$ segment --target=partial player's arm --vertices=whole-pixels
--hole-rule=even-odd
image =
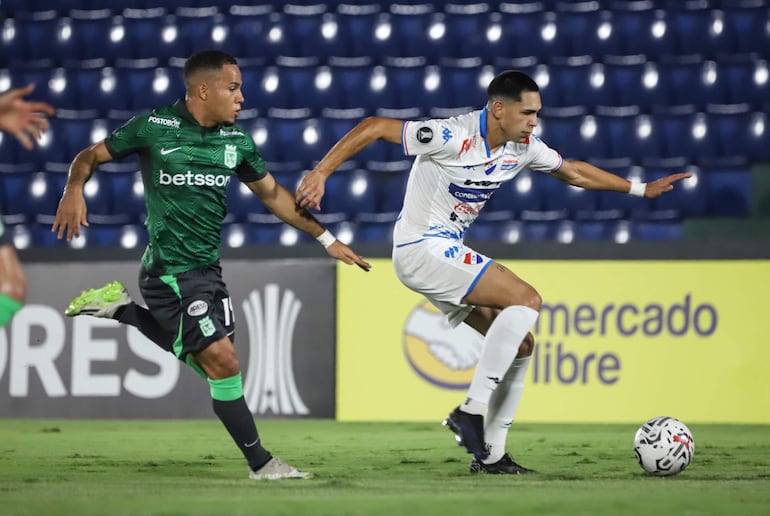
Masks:
[[[633,183],[621,177],[586,162],[574,161],[564,161],[561,167],[550,175],[566,183],[586,189],[613,191],[635,195],[648,198],[655,198],[673,189],[673,183],[692,176],[690,173],[679,173],[664,177],[648,183]]]
[[[77,237],[80,236],[80,225],[88,227],[87,216],[87,210],[83,192],[84,185],[99,165],[114,160],[103,141],[94,144],[78,153],[70,166],[66,185],[58,206],[54,222],[52,228],[52,232],[58,232],[57,238],[61,239],[66,234],[67,241],[71,240],[73,235]]]
[[[262,179],[245,183],[275,215],[283,221],[319,240],[325,247],[329,255],[350,265],[355,264],[367,271],[372,266],[347,246],[338,240],[329,232],[305,209],[297,206],[291,193],[276,181],[272,175],[267,173]]]
[[[329,151],[310,173],[303,178],[296,192],[296,203],[303,208],[320,209],[320,202],[324,193],[325,180],[343,163],[372,143],[380,139],[396,144],[401,144],[403,121],[395,119],[382,117],[368,117],[358,124],[339,140]]]
[[[24,99],[34,90],[35,84],[31,83],[24,87],[13,89],[0,94],[0,130],[8,133],[16,137],[26,150],[32,150],[35,142],[49,127],[49,123],[46,117],[55,115],[55,108],[46,102],[28,101]]]

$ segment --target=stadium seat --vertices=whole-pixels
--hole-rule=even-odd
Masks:
[[[60,18],[55,11],[47,10],[19,17],[15,21],[15,31],[18,35],[19,47],[7,49],[12,52],[21,50],[21,54],[7,54],[12,62],[23,56],[24,60],[28,62],[45,61],[51,60],[56,64],[61,64],[69,60],[78,58],[80,52],[76,38],[77,33],[74,29],[72,20],[66,17]]]
[[[693,173],[692,177],[681,181],[673,185],[673,189],[654,200],[655,209],[660,211],[667,210],[673,211],[675,218],[702,217],[707,215],[708,203],[707,195],[708,191],[707,183],[709,179],[708,175],[703,173],[699,168],[691,166],[680,171]],[[665,176],[670,175],[673,171],[648,169],[646,176],[648,181],[653,181]]]
[[[618,211],[628,218],[649,212],[653,208],[650,204],[649,200],[617,192],[598,191],[598,208],[604,212]],[[645,170],[641,167],[636,166],[626,170],[610,170],[615,173],[629,180],[647,182]]]
[[[628,9],[613,12],[614,25],[620,36],[620,48],[623,55],[644,54],[652,61],[658,61],[664,57],[675,55],[675,41],[672,28],[667,20],[666,11],[657,9]]]
[[[159,7],[150,9],[127,9],[123,11],[123,22],[127,37],[131,39],[132,58],[139,59],[155,58],[165,65],[171,58],[182,58],[187,57],[187,50],[184,37],[181,33],[173,15],[167,15],[164,8]]]
[[[205,7],[181,7],[175,10],[175,19],[178,29],[178,33],[184,45],[184,56],[187,57],[204,48],[217,49],[236,55],[240,47],[239,42],[228,25],[226,17],[218,12],[217,8],[213,6]],[[256,41],[251,44],[258,44]]]
[[[620,36],[614,25],[611,12],[599,9],[599,3],[594,1],[579,1],[575,2],[559,2],[557,16],[558,31],[562,33],[562,37],[566,56],[589,56],[597,61],[606,55],[621,55]]]
[[[98,9],[94,10],[76,10],[72,12],[72,32],[78,43],[78,60],[104,59],[108,63],[113,63],[118,59],[131,59],[133,55],[132,41],[126,33],[126,29],[123,23],[123,18],[119,16],[113,16],[109,9]]]
[[[703,172],[707,177],[706,183],[708,187],[707,197],[708,201],[708,212],[710,216],[719,217],[747,217],[751,211],[751,171],[747,168],[732,169],[728,168],[704,168]]]
[[[726,30],[723,10],[712,9],[705,3],[694,2],[681,8],[668,11],[668,17],[675,43],[675,53],[679,55],[696,54],[710,58],[714,58],[730,46],[728,30]]]
[[[320,160],[328,149],[326,147],[326,140],[320,133],[321,129],[316,119],[307,118],[307,114],[298,111],[302,116],[295,116],[291,111],[287,117],[279,116],[278,110],[273,110],[267,122],[272,139],[272,150],[277,154],[277,159],[285,162],[298,162],[300,168],[311,168],[314,162]],[[276,159],[275,153],[272,159]]]
[[[531,211],[529,210],[522,211],[519,216],[523,225],[522,240],[529,241],[552,241],[556,239],[557,232],[562,223],[566,220],[568,213],[566,209],[559,209],[557,210]]]
[[[638,109],[626,107],[602,110],[596,117],[606,128],[604,134],[609,144],[609,158],[627,158],[636,164],[643,164],[647,158],[657,159],[665,155],[665,150],[663,142],[663,137],[656,123],[657,118],[646,114],[638,115]]]
[[[344,84],[336,84],[329,68],[318,66],[318,59],[314,57],[280,57],[276,60],[280,87],[286,90],[287,99],[284,105],[273,106],[293,109],[300,108],[310,108],[312,115],[318,115],[323,108],[340,104],[339,97],[343,95]]]
[[[302,4],[290,3],[283,6],[282,18],[291,40],[292,47],[289,55],[305,57],[316,56],[337,56],[346,54],[346,42],[340,32],[340,28],[335,15],[327,11],[327,6],[322,3],[316,3]]]
[[[494,74],[493,66],[484,65],[481,57],[472,57],[470,58],[458,59],[444,62],[441,66],[441,72],[442,78],[440,87],[448,97],[444,102],[444,106],[435,105],[432,107],[445,107],[479,109],[485,104],[487,96],[486,89]]]
[[[524,210],[531,210],[536,211],[543,210],[545,205],[545,194],[544,181],[555,181],[554,179],[545,177],[543,174],[525,169],[520,172],[513,180],[502,184],[498,190],[494,193],[484,208],[484,212],[495,212],[512,211],[519,213]]]
[[[492,28],[494,24],[490,15],[491,9],[489,3],[464,3],[454,2],[444,4],[441,18],[434,17],[434,23],[443,22],[443,37],[435,39],[433,43],[440,41],[441,48],[443,49],[441,57],[447,57],[455,59],[470,58],[481,56],[492,56],[497,54],[493,43],[499,39],[501,32],[498,21],[496,29]],[[429,37],[432,31],[438,35],[442,30],[438,25],[429,26]]]
[[[54,214],[61,191],[56,191],[54,185],[49,184],[45,172],[38,172],[30,173],[29,170],[18,169],[13,171],[7,171],[0,174],[0,181],[2,181],[3,203],[2,209],[4,214],[9,215],[19,214],[33,217],[39,214]]]
[[[372,82],[373,70],[370,57],[352,58],[337,57],[333,56],[329,60],[327,70],[330,75],[330,88],[339,94],[328,99],[328,103],[325,107],[335,109],[341,109],[364,108],[367,113],[373,114],[380,105],[379,97],[383,94],[379,92],[383,90],[388,91],[385,84],[376,84]],[[358,92],[355,94],[347,94],[343,92]]]
[[[372,216],[367,216],[359,217],[356,222],[356,237],[359,242],[384,243],[391,243],[393,240],[393,227],[396,219],[397,213],[385,213]]]
[[[393,55],[392,51],[383,50],[383,45],[386,49],[389,44],[395,45],[395,38],[391,38],[392,31],[389,22],[389,15],[383,11],[383,6],[378,2],[370,2],[361,4],[343,3],[338,6],[336,16],[339,32],[338,37],[343,41],[339,49],[341,57],[374,57],[378,58],[384,55]],[[369,42],[378,42],[374,52],[369,52]]]
[[[550,98],[549,106],[612,105],[610,83],[606,80],[603,63],[593,63],[589,55],[575,58],[563,63],[554,63],[549,66],[550,78],[553,93]]]
[[[393,48],[395,53],[382,55],[392,57],[412,57],[429,55],[433,56],[441,53],[440,46],[446,35],[445,27],[434,30],[430,35],[429,30],[435,20],[432,14],[434,10],[433,3],[416,3],[412,4],[400,3],[392,3],[390,7],[389,21],[392,32],[399,46]],[[443,25],[443,19],[440,20]]]
[[[730,92],[726,77],[723,78],[716,63],[712,61],[703,61],[698,55],[693,57],[672,62],[661,63],[659,69],[668,85],[669,105],[693,105],[700,110],[705,109],[705,105],[713,103],[720,104],[728,103]]]
[[[531,4],[524,4],[524,8],[514,3],[502,3],[500,7],[500,20],[502,32],[501,42],[507,50],[507,54],[499,57],[533,56],[543,62],[548,62],[555,57],[561,57],[565,55],[564,41],[558,28],[558,21],[554,12],[538,10],[527,10],[526,6]]]
[[[552,148],[556,150],[566,159],[606,158],[610,156],[609,135],[601,120],[591,115],[573,114],[560,117],[550,116],[541,118],[541,138]]]
[[[96,174],[104,176],[105,183],[111,191],[113,213],[128,215],[130,222],[135,223],[143,222],[146,211],[143,184],[141,174],[137,169],[138,165],[127,161],[115,162],[103,165]]]
[[[755,53],[767,57],[767,50],[770,46],[770,11],[766,2],[758,1],[747,1],[724,10],[724,22],[727,30],[730,34],[733,44],[731,52],[745,54]]]
[[[89,226],[81,230],[81,237],[84,241],[85,247],[127,247],[132,248],[138,246],[141,238],[147,232],[128,223],[128,217],[122,214],[114,215],[93,215],[89,214]],[[125,235],[130,232],[133,236],[132,238]]]
[[[631,228],[631,238],[635,240],[670,241],[682,240],[684,237],[684,228],[682,222],[678,221],[633,221]]]
[[[371,213],[376,209],[377,199],[376,185],[369,171],[362,169],[351,171],[339,171],[328,179],[325,186],[325,195],[322,208],[323,213],[343,213],[347,220],[352,220],[360,213]]]
[[[609,59],[605,61],[603,68],[608,96],[608,100],[603,104],[618,106],[627,106],[636,105],[644,112],[648,113],[654,111],[657,107],[668,105],[669,96],[667,78],[660,73],[656,63],[648,61],[644,55],[634,55]]]
[[[373,207],[373,213],[398,213],[402,210],[408,175],[408,170],[399,170],[401,171],[380,172],[373,174],[375,189],[377,198]]]
[[[290,55],[291,42],[289,36],[285,34],[280,14],[274,13],[272,4],[263,4],[249,5],[237,4],[230,7],[226,22],[232,32],[233,44],[237,51],[237,57],[242,58],[249,62],[261,65],[272,64],[277,55]]]
[[[579,213],[595,211],[598,207],[598,196],[596,191],[588,190],[568,185],[558,180],[552,178],[548,178],[549,180],[543,182],[544,186],[544,210],[561,210],[566,209],[571,217]]]
[[[118,75],[115,69],[111,67],[91,66],[84,66],[71,69],[74,84],[79,96],[78,109],[95,109],[100,117],[107,116],[111,110],[126,111],[131,107],[131,95],[128,82]]]
[[[729,103],[735,104],[742,103],[749,103],[753,110],[770,112],[770,73],[767,62],[763,59],[752,58],[720,63],[720,68],[725,77],[729,91]]]
[[[704,113],[686,113],[680,114],[676,113],[658,114],[656,119],[661,125],[661,129],[663,133],[664,151],[665,155],[670,157],[677,156],[683,156],[691,162],[702,163],[707,163],[711,160],[721,158],[718,136],[716,128],[709,126]]]

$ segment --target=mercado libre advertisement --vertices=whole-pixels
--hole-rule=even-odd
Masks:
[[[537,289],[543,299],[543,307],[533,331],[537,340],[516,421],[530,422],[637,422],[661,415],[671,415],[689,422],[770,423],[770,384],[767,379],[767,365],[770,361],[770,316],[767,311],[767,287],[770,283],[770,261],[499,261]],[[338,265],[337,420],[440,421],[464,399],[484,342],[478,333],[464,325],[451,329],[444,316],[421,296],[399,283],[389,260],[374,260],[372,270],[364,279],[352,268]]]

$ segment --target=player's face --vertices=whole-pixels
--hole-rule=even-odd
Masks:
[[[218,123],[225,123],[232,124],[239,115],[244,98],[241,90],[242,82],[241,72],[238,66],[233,64],[225,64],[210,83],[209,96],[207,103],[210,117]]]
[[[542,107],[540,96],[539,92],[526,91],[522,93],[522,97],[521,101],[503,103],[501,115],[499,119],[499,123],[505,137],[509,141],[523,143],[531,135],[538,123],[538,113]]]

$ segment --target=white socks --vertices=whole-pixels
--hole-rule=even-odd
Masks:
[[[494,463],[502,458],[506,450],[506,442],[508,431],[512,423],[521,399],[524,387],[524,379],[531,360],[531,356],[515,359],[490,399],[485,420],[484,437],[490,455],[482,462],[490,464]]]
[[[516,305],[505,308],[495,319],[487,332],[479,361],[468,394],[466,402],[461,406],[461,410],[473,414],[483,414],[490,402],[491,395],[501,381],[516,357],[520,344],[536,321],[539,313],[529,307]]]

